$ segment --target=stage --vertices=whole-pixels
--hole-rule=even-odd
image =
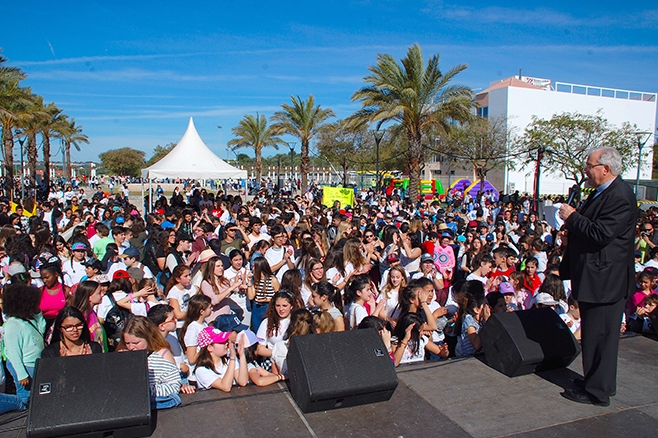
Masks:
[[[599,438],[608,436],[645,437],[656,436],[658,424],[658,342],[655,338],[636,336],[621,339],[617,393],[609,407],[598,407],[570,402],[559,395],[563,388],[573,387],[570,380],[581,375],[580,356],[569,368],[510,378],[488,367],[479,358],[457,359],[440,362],[428,362],[398,368],[399,386],[389,402],[302,415],[284,385],[236,388],[229,394],[214,390],[183,397],[183,406],[157,413],[157,425],[152,437],[267,437],[272,436],[297,437],[333,437],[356,436],[389,437],[428,437],[432,436],[459,437],[527,436],[536,437],[593,436]],[[25,436],[26,415],[0,426],[0,438]],[[15,418],[16,414],[10,413],[0,417],[0,423]]]

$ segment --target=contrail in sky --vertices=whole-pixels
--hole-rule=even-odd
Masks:
[[[53,56],[54,57],[56,57],[54,49],[51,43],[46,39],[47,42]]]

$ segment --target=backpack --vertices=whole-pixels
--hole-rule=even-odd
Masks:
[[[113,292],[106,295],[110,300],[113,307],[112,307],[107,314],[103,324],[107,337],[109,349],[111,351],[115,350],[121,339],[121,334],[127,323],[134,315],[126,309],[117,305],[116,301],[113,296]]]

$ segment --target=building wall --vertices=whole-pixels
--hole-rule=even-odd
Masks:
[[[594,114],[600,109],[604,118],[615,127],[619,127],[625,122],[636,124],[639,130],[655,133],[656,109],[656,102],[631,100],[516,87],[506,87],[489,91],[489,106],[488,113],[490,118],[507,117],[509,125],[517,128],[516,134],[522,135],[525,129],[532,121],[533,116],[548,120],[555,114],[566,112],[578,112],[582,114]],[[516,191],[532,193],[534,182],[534,165],[523,168],[506,171],[503,191],[511,192]],[[555,174],[549,174],[543,169],[540,184],[541,194],[567,193],[573,182]],[[640,179],[651,179],[652,147],[655,138],[651,137],[643,150],[650,153],[648,158],[643,159]],[[634,164],[622,177],[635,180],[638,165]]]

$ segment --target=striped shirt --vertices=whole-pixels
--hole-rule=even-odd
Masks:
[[[168,396],[172,394],[178,394],[180,390],[182,383],[178,368],[175,364],[164,358],[157,352],[153,352],[148,357],[149,384],[152,397]]]

